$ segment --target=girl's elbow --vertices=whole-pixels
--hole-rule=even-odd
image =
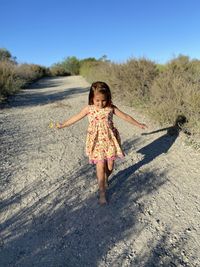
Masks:
[[[131,121],[132,119],[132,117],[128,115],[127,116],[126,114],[124,119],[127,121]]]

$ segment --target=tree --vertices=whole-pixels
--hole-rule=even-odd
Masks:
[[[16,63],[16,57],[13,57],[10,52],[6,49],[4,48],[0,48],[0,61],[13,61],[11,62]]]
[[[108,55],[104,55],[98,59],[100,60],[99,61],[107,62],[111,62],[110,61],[107,56]]]
[[[77,75],[79,74],[80,66],[80,61],[74,56],[70,57],[67,57],[62,63],[61,61],[61,66],[67,71],[68,71],[73,75]]]

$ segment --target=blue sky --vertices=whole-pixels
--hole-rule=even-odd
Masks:
[[[158,63],[164,63],[181,54],[194,58],[200,59],[200,1],[196,0],[88,0],[0,0],[0,46],[9,50],[13,56],[16,56],[19,63],[33,63],[48,66],[61,61],[68,56],[75,56],[80,59],[91,57],[99,58],[104,55],[107,55],[108,59],[117,63],[121,63],[131,58],[145,57]]]

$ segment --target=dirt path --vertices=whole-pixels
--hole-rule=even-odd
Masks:
[[[120,132],[126,156],[124,161],[118,161],[110,181],[109,196],[109,205],[105,207],[99,207],[97,200],[97,189],[94,166],[88,164],[88,160],[84,153],[87,124],[87,118],[68,128],[60,130],[50,129],[48,125],[51,119],[55,121],[62,121],[81,109],[87,103],[88,85],[82,77],[68,77],[41,80],[30,89],[24,91],[12,99],[8,105],[0,111],[0,132],[1,136],[0,169],[1,202],[0,227],[0,266],[4,267],[11,266],[26,267],[33,266],[39,267],[92,266],[132,266],[136,267],[169,266],[200,266],[200,155],[191,148],[184,144],[184,135],[170,137],[164,132],[143,136],[141,130],[121,120],[114,118]],[[156,126],[129,107],[114,103],[137,119],[150,125],[148,131],[157,130]],[[141,152],[137,156],[136,151]]]

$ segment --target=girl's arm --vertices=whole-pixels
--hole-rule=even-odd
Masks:
[[[75,123],[85,117],[88,113],[88,106],[86,106],[86,107],[82,109],[79,113],[73,116],[67,120],[62,123],[58,123],[58,125],[56,127],[60,129],[61,128],[67,127]]]
[[[140,127],[138,128],[144,129],[148,127],[144,124],[139,122],[129,115],[125,113],[120,110],[115,106],[113,106],[113,111],[115,115],[124,120],[134,125]]]

